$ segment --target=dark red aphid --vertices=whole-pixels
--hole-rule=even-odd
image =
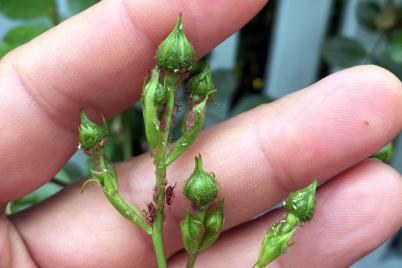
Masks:
[[[156,208],[154,203],[152,202],[146,202],[147,210],[146,212],[144,209],[144,212],[146,215],[147,220],[152,224],[154,221],[156,213]]]
[[[166,188],[165,193],[165,197],[167,205],[171,206],[171,204],[172,204],[175,197],[174,189],[176,186],[176,182],[173,186],[169,185]]]

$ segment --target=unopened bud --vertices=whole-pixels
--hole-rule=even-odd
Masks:
[[[143,93],[143,115],[145,128],[145,132],[148,143],[152,153],[161,143],[161,135],[160,122],[158,116],[158,107],[156,103],[156,94],[163,95],[163,93],[157,92],[161,90],[161,88],[159,81],[159,71],[157,67],[152,70],[151,80],[145,83]]]
[[[294,228],[288,232],[276,235],[277,236],[272,236],[268,233],[264,238],[257,263],[259,267],[264,267],[280,256],[285,253],[289,245],[290,240],[292,237],[296,229]]]
[[[223,227],[224,221],[224,213],[223,211],[224,199],[220,200],[217,206],[212,212],[208,213],[206,217],[205,222],[206,231],[210,233],[220,233]]]
[[[193,100],[197,103],[209,97],[210,94],[215,91],[214,85],[213,84],[211,70],[209,65],[207,65],[200,74],[197,75],[192,77],[187,84],[187,87],[191,94]]]
[[[316,206],[316,196],[317,180],[313,180],[307,187],[296,191],[291,193],[287,198],[285,202],[285,207],[288,213],[294,214],[300,221],[305,222],[311,220],[314,214]]]
[[[199,220],[194,217],[187,209],[184,214],[186,214],[185,219],[180,222],[181,231],[183,244],[186,251],[190,253],[190,254],[194,254],[198,251],[199,247],[199,240],[201,235],[203,231],[203,223]]]
[[[160,45],[156,53],[156,59],[158,64],[160,68],[174,72],[177,72],[191,69],[194,59],[194,50],[192,46],[188,40],[183,29],[182,18],[180,14],[177,24],[174,29],[169,35]]]
[[[218,193],[218,186],[217,182],[213,173],[208,173],[203,170],[202,165],[202,161],[201,156],[197,156],[195,160],[195,168],[192,174],[189,178],[185,183],[184,188],[184,194],[192,203],[195,207],[199,208],[203,208],[215,199]]]
[[[101,144],[102,140],[106,138],[108,134],[108,129],[106,124],[104,121],[102,125],[98,125],[91,121],[87,116],[84,111],[81,111],[81,122],[79,128],[79,140],[80,146],[83,150],[88,151],[94,148],[96,145]]]

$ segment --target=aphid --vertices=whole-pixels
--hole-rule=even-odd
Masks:
[[[156,208],[154,203],[152,202],[145,202],[145,203],[147,207],[147,211],[144,210],[144,212],[146,215],[147,220],[152,224],[154,221],[154,220],[156,213]]]
[[[170,205],[172,204],[175,197],[174,189],[176,186],[176,182],[173,186],[169,185],[166,188],[165,192],[166,202],[168,206],[172,206]]]

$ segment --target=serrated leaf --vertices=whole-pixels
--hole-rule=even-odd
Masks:
[[[337,67],[341,67],[345,68],[360,64],[362,63],[366,56],[366,52],[364,48],[355,40],[343,37],[334,37],[336,38],[327,39],[323,46],[322,54],[325,61],[329,64]]]
[[[99,1],[97,0],[68,0],[68,5],[70,9],[73,14],[76,14],[84,10],[97,3]]]
[[[375,19],[378,15],[379,14],[381,9],[380,4],[372,0],[368,0],[364,1],[365,0],[358,2],[358,5],[356,11],[357,20],[361,26],[369,30],[376,30]]]
[[[252,94],[254,95],[250,95],[242,97],[234,107],[231,112],[231,116],[234,116],[258,106],[259,105],[273,101],[273,99],[259,94]]]
[[[2,42],[1,44],[0,42],[0,59],[6,54],[14,48],[10,45],[6,43]]]
[[[14,28],[13,28],[7,32],[4,38],[4,42],[5,42],[9,45],[14,48],[28,42],[34,38],[49,29],[46,27],[35,25],[22,25]]]
[[[390,39],[387,45],[385,52],[391,60],[398,64],[402,64],[402,31],[398,31],[400,32],[395,33]]]
[[[44,16],[53,17],[57,13],[56,9],[56,5],[54,0],[0,0],[0,11],[5,15],[11,18],[16,19],[27,19],[31,18]]]

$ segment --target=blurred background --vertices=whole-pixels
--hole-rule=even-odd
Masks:
[[[215,124],[258,105],[269,102],[311,84],[333,72],[355,65],[373,63],[382,66],[402,78],[402,0],[397,0],[271,0],[269,4],[248,24],[221,44],[200,62],[193,71],[197,72],[207,60],[212,66],[214,81],[219,90],[214,97],[214,104],[209,106],[207,118],[207,127]],[[95,4],[98,0],[0,0],[0,58],[14,48],[28,41],[71,16]],[[107,149],[113,161],[121,161],[142,153],[146,150],[142,121],[141,104],[136,103],[132,107],[109,121],[111,137]],[[52,181],[27,196],[9,203],[7,210],[8,214],[15,213],[47,198],[69,184],[88,174],[91,164],[82,153],[77,152]],[[402,230],[380,248],[353,265],[354,268],[367,267],[402,267]],[[389,162],[402,173],[402,144],[397,137],[392,146],[387,146],[379,155],[383,161]],[[179,134],[179,127],[176,127],[173,139]]]

